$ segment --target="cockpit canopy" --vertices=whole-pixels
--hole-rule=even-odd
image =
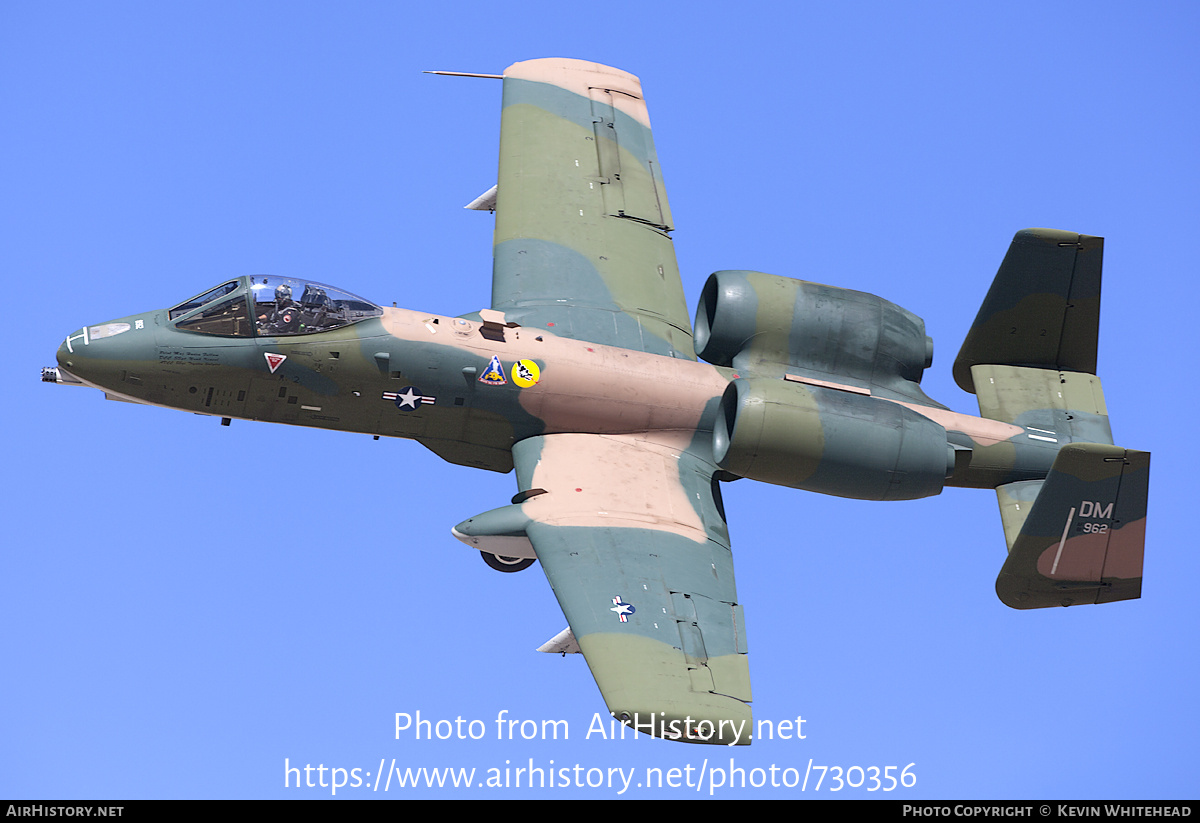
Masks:
[[[291,278],[259,275],[232,280],[180,304],[169,310],[169,316],[179,330],[224,336],[242,337],[261,336],[273,337],[312,334],[331,330],[383,314],[381,308],[357,296],[319,283]]]

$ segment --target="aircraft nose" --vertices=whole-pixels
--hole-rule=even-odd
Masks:
[[[68,361],[70,358],[70,353],[65,340],[58,348],[56,355],[56,359],[60,367],[68,368]]]
[[[68,335],[60,345],[57,351],[56,356],[60,371],[91,384],[102,384],[102,368],[97,368],[101,351],[90,339],[88,327],[83,327]]]
[[[112,387],[119,381],[122,369],[127,369],[135,361],[143,361],[149,358],[152,352],[145,350],[148,339],[141,335],[127,334],[134,328],[141,330],[145,325],[143,319],[134,317],[80,328],[65,337],[56,354],[60,369],[87,383],[100,387]]]

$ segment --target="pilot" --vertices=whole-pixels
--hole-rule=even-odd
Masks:
[[[275,291],[275,304],[272,310],[258,317],[260,331],[281,333],[288,334],[297,332],[301,325],[301,317],[300,308],[292,298],[292,289],[287,283],[278,285]]]

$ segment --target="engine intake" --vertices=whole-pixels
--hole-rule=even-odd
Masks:
[[[716,365],[755,370],[762,374],[789,371],[836,377],[861,386],[878,386],[924,403],[926,399],[916,386],[932,362],[933,342],[925,333],[924,322],[914,314],[875,295],[751,271],[730,270],[713,273],[703,289],[694,324],[694,339],[698,356]],[[762,368],[767,364],[777,364],[777,369]]]
[[[767,378],[740,378],[731,382],[722,396],[713,432],[713,453],[719,467],[735,475],[784,486],[855,499],[878,500],[916,499],[939,494],[954,469],[954,449],[947,441],[945,428],[904,406],[879,398]]]

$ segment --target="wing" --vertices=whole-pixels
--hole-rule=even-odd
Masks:
[[[590,62],[555,58],[516,63],[505,71],[496,211],[492,305],[511,323],[546,328],[559,336],[695,360],[691,329],[672,243],[670,211],[638,77]]]
[[[565,434],[539,436],[519,442],[513,450],[529,538],[612,715],[641,732],[699,742],[749,743],[752,728],[745,626],[737,596],[727,529],[710,455],[683,435],[658,433],[613,436]]]

